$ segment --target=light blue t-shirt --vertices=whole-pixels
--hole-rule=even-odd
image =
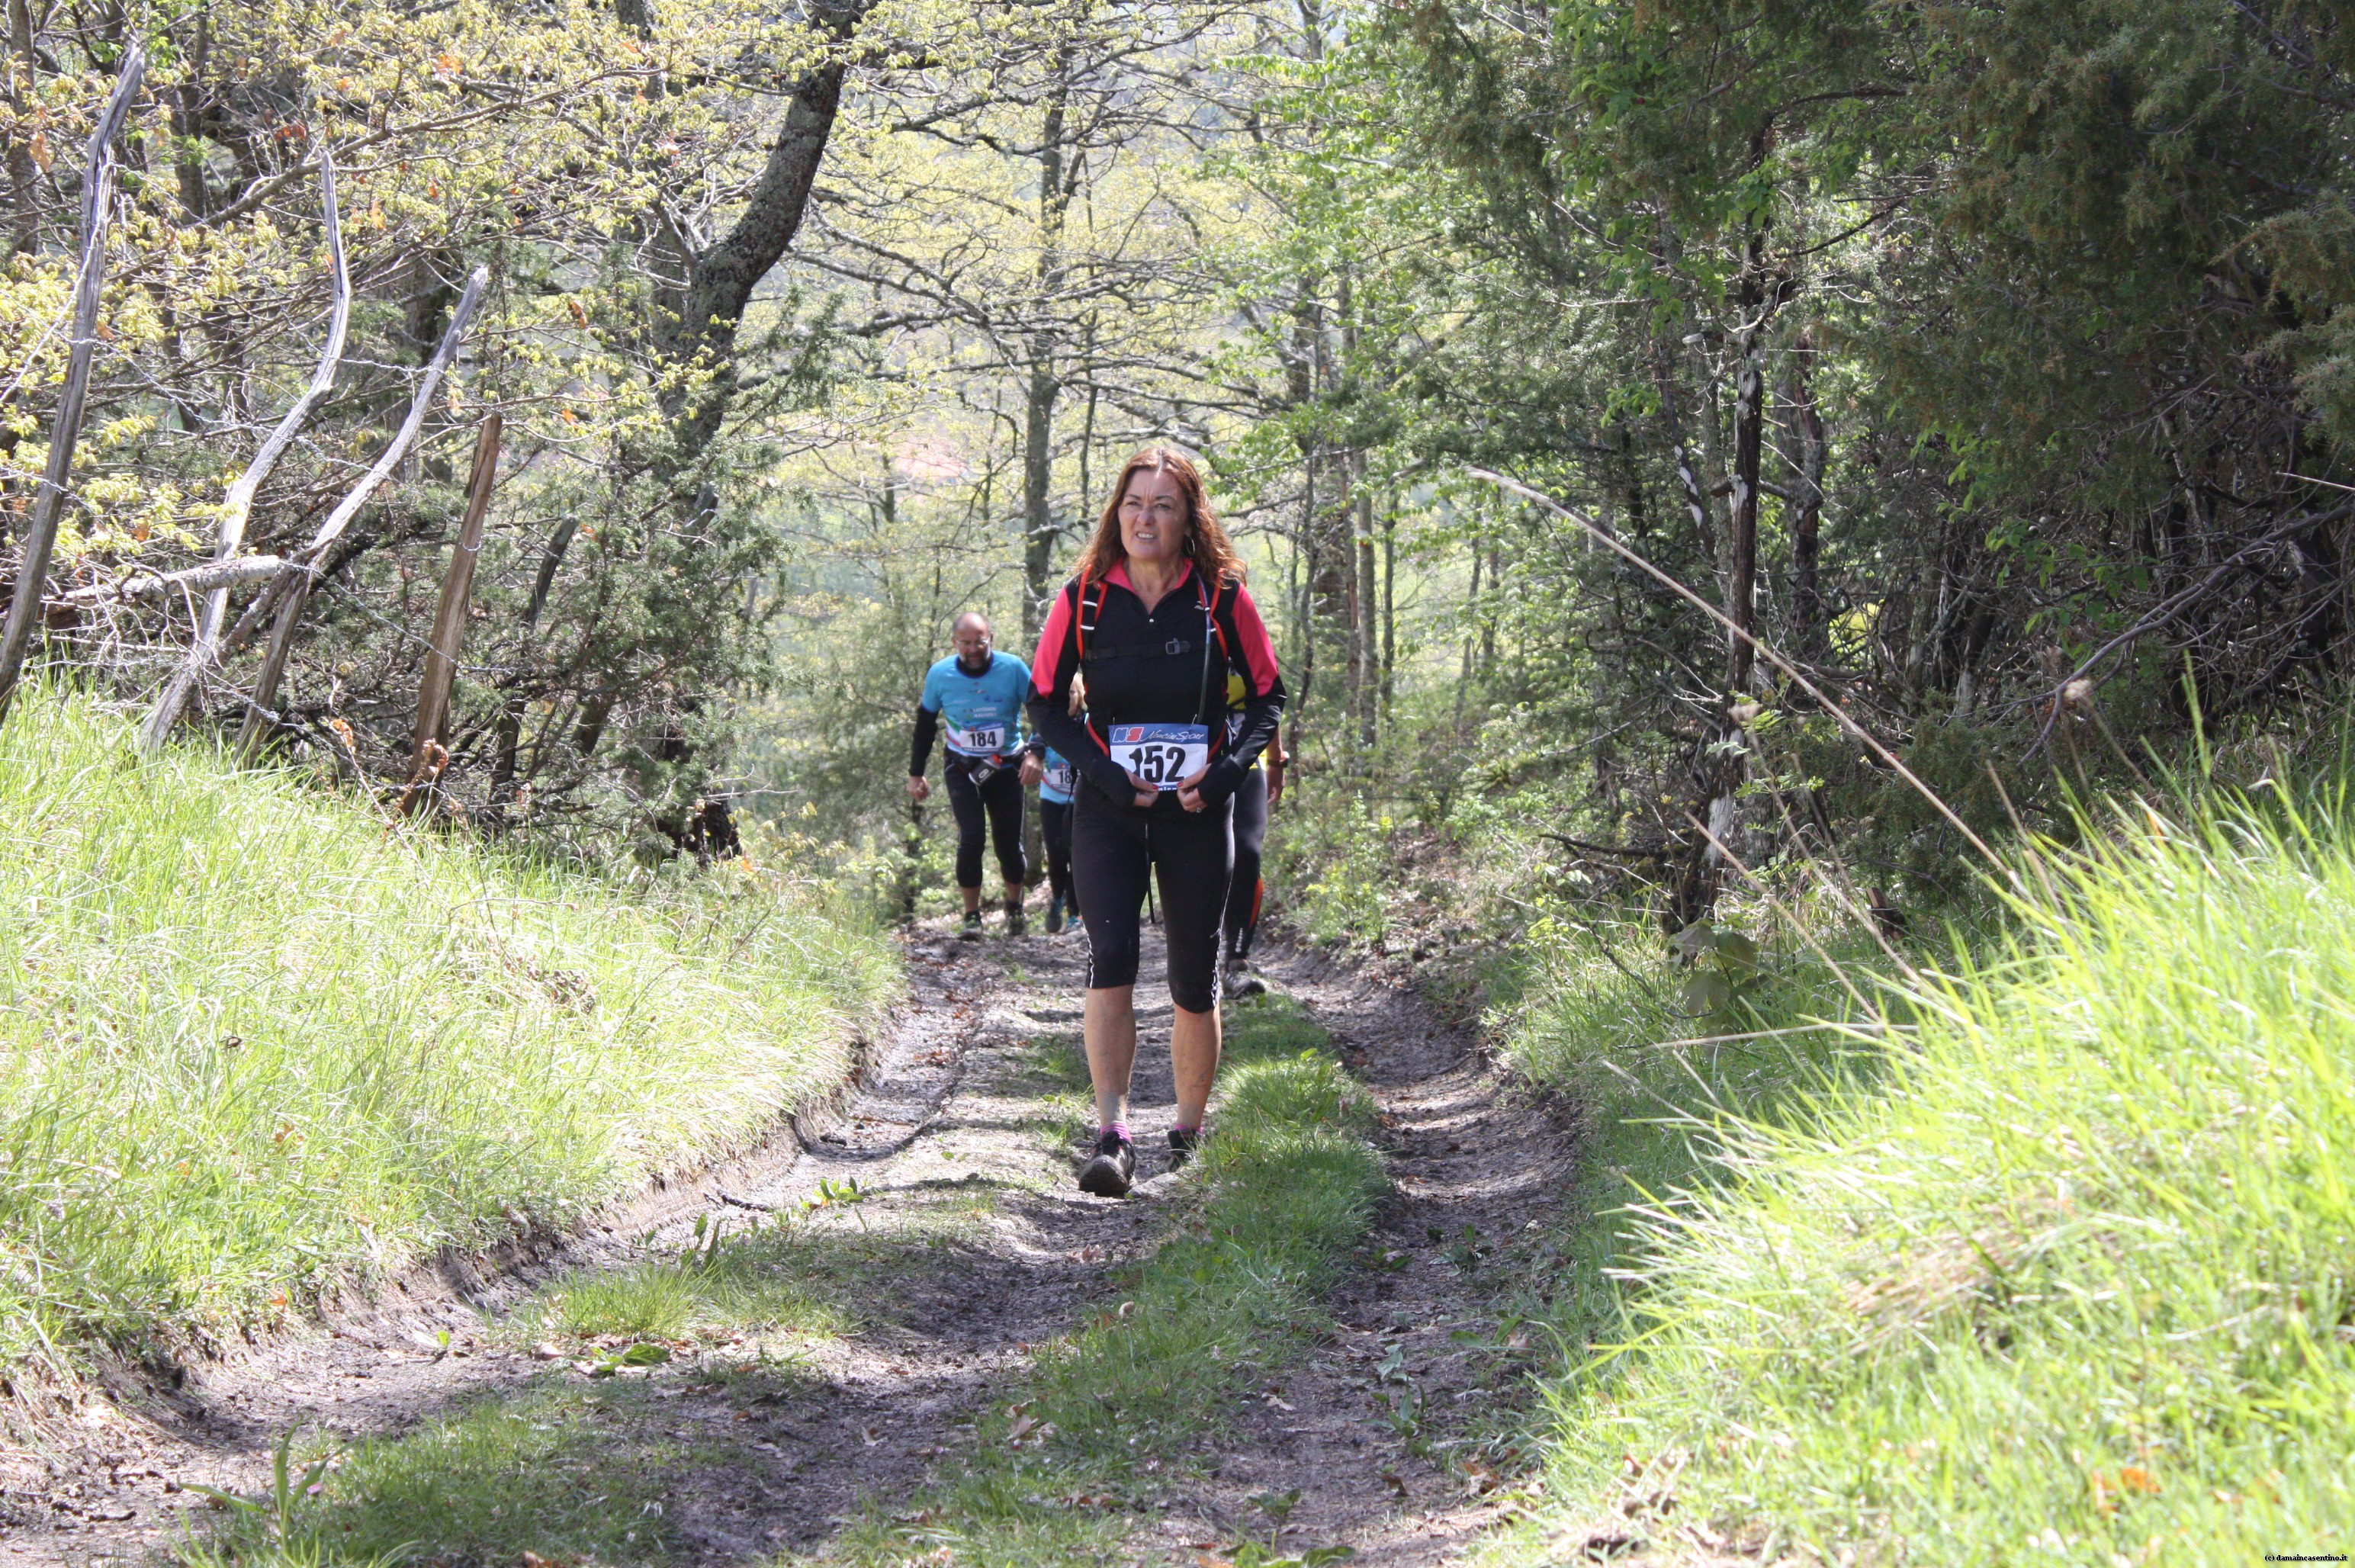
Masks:
[[[1039,794],[1043,801],[1067,805],[1071,803],[1076,782],[1076,768],[1052,749],[1045,750],[1042,759],[1045,772],[1039,785]]]
[[[987,670],[978,677],[966,673],[954,653],[935,663],[927,673],[921,703],[924,709],[940,715],[947,750],[959,755],[1002,758],[1019,749],[1024,708],[1032,677],[1023,659],[994,651]]]

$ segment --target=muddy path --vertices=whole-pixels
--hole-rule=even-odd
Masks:
[[[204,1516],[195,1484],[252,1493],[267,1479],[271,1445],[290,1427],[338,1442],[417,1434],[487,1411],[561,1426],[562,1400],[587,1401],[579,1452],[547,1461],[586,1492],[649,1497],[647,1538],[615,1526],[611,1555],[685,1564],[764,1563],[814,1554],[860,1509],[904,1497],[955,1462],[963,1417],[1016,1384],[1034,1350],[1103,1304],[1116,1270],[1155,1243],[1170,1181],[1147,1179],[1126,1203],[1080,1195],[1071,1179],[1088,1117],[1076,1045],[1085,949],[1076,934],[961,944],[941,924],[907,939],[909,993],[837,1115],[794,1127],[741,1159],[647,1193],[565,1244],[489,1274],[451,1264],[241,1359],[191,1371],[182,1387],[92,1404],[41,1454],[0,1456],[0,1562],[37,1568],[161,1562]],[[1491,1260],[1561,1191],[1575,1135],[1541,1110],[1520,1104],[1462,1033],[1441,1027],[1410,997],[1299,955],[1272,955],[1265,973],[1327,1028],[1380,1108],[1396,1191],[1332,1301],[1337,1333],[1221,1421],[1213,1454],[1169,1477],[1131,1538],[1129,1561],[1181,1563],[1241,1537],[1349,1543],[1369,1564],[1444,1563],[1493,1515],[1499,1461],[1476,1444],[1517,1383],[1516,1349],[1495,1331],[1505,1288]],[[794,1214],[795,1262],[832,1292],[826,1328],[756,1326],[706,1340],[666,1364],[597,1377],[596,1350],[545,1335],[545,1293],[670,1262]],[[1159,1174],[1171,1111],[1166,995],[1150,971],[1142,980],[1135,1125],[1146,1179]],[[524,1485],[511,1506],[561,1510]]]

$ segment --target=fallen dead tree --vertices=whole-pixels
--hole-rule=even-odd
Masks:
[[[214,560],[209,567],[133,581],[157,583],[156,593],[180,587],[190,592],[209,591],[188,651],[165,683],[142,730],[141,745],[149,753],[160,749],[191,696],[217,661],[230,588],[240,582],[276,575],[284,563],[272,557],[238,560],[256,494],[314,410],[331,389],[344,354],[353,294],[343,245],[333,156],[323,149],[320,166],[323,220],[333,280],[334,301],[326,339],[311,382],[225,495]]]

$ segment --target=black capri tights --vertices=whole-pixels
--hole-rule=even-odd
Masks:
[[[1052,897],[1067,899],[1075,916],[1079,908],[1071,886],[1071,817],[1074,805],[1041,798],[1039,806],[1048,883]]]
[[[1226,955],[1238,961],[1248,957],[1258,925],[1263,896],[1262,870],[1263,853],[1269,818],[1268,773],[1263,765],[1248,773],[1233,796],[1231,879],[1224,916]]]
[[[944,768],[950,802],[958,831],[956,881],[961,890],[982,885],[985,828],[994,840],[997,861],[1007,883],[1019,885],[1028,881],[1023,825],[1025,796],[1018,768],[1011,764],[1000,767],[976,786],[963,759],[952,755]]]
[[[1141,956],[1141,919],[1149,877],[1157,876],[1167,947],[1168,988],[1174,1005],[1190,1013],[1214,1010],[1219,996],[1220,928],[1231,864],[1231,809],[1227,804],[1197,814],[1166,808],[1145,809],[1110,804],[1092,788],[1082,787],[1074,798],[1071,831],[1071,873],[1091,950],[1090,989],[1133,986]]]

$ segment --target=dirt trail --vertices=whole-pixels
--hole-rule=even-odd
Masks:
[[[828,1183],[857,1178],[865,1200],[821,1208],[801,1223],[890,1260],[859,1287],[862,1325],[846,1334],[802,1336],[784,1347],[791,1371],[748,1403],[742,1383],[698,1375],[693,1357],[630,1376],[646,1385],[624,1418],[669,1445],[663,1506],[672,1563],[763,1563],[786,1552],[815,1552],[863,1504],[902,1497],[954,1456],[957,1418],[1011,1385],[1035,1345],[1071,1328],[1107,1291],[1106,1274],[1152,1243],[1167,1181],[1147,1179],[1125,1204],[1090,1199],[1072,1189],[1073,1061],[1085,948],[1076,934],[961,944],[942,926],[907,944],[910,991],[839,1116],[780,1136],[742,1159],[650,1193],[577,1239],[486,1276],[453,1264],[249,1357],[194,1372],[177,1392],[92,1410],[61,1438],[66,1457],[0,1456],[0,1562],[39,1568],[149,1562],[186,1533],[194,1483],[255,1490],[277,1435],[298,1424],[348,1439],[398,1434],[470,1404],[585,1380],[566,1362],[541,1360],[510,1317],[559,1274],[680,1256],[701,1221],[743,1228],[762,1205],[792,1211]],[[1490,1407],[1482,1384],[1508,1364],[1463,1344],[1492,1324],[1496,1304],[1465,1227],[1493,1246],[1529,1221],[1561,1187],[1570,1136],[1540,1113],[1515,1106],[1462,1036],[1437,1027],[1412,999],[1303,958],[1276,955],[1266,972],[1329,1029],[1381,1106],[1398,1191],[1332,1304],[1343,1331],[1232,1416],[1208,1471],[1173,1484],[1159,1516],[1140,1516],[1134,1560],[1192,1563],[1197,1551],[1243,1533],[1354,1545],[1370,1565],[1443,1563],[1492,1512],[1449,1442]],[[1158,1174],[1171,1107],[1166,994],[1151,972],[1140,984],[1142,1044],[1135,1119],[1146,1178]]]

